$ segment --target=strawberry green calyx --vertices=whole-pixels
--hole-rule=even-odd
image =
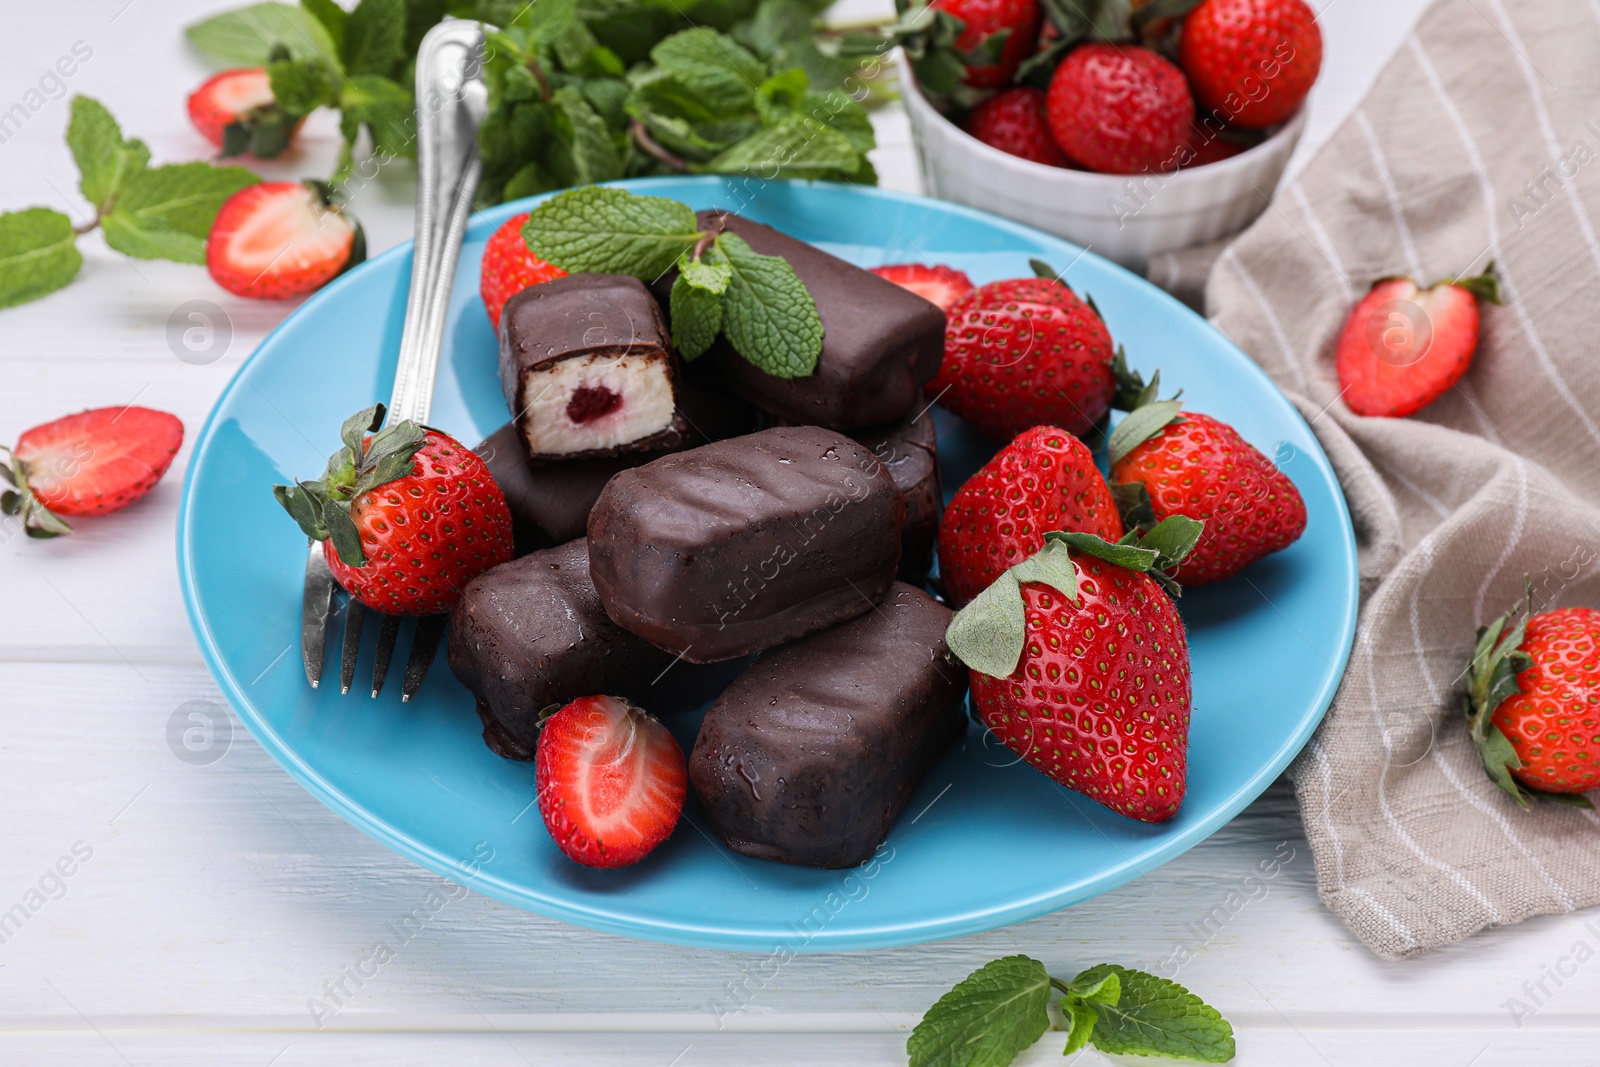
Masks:
[[[1437,284],[1452,284],[1468,291],[1480,301],[1500,306],[1502,302],[1498,279],[1494,271],[1494,261],[1491,260],[1481,275],[1449,279]]]
[[[1466,674],[1462,699],[1471,738],[1491,780],[1526,810],[1530,797],[1586,808],[1594,807],[1581,793],[1551,793],[1531,787],[1515,779],[1514,772],[1524,767],[1511,742],[1492,721],[1492,715],[1504,700],[1522,691],[1516,676],[1534,665],[1532,657],[1520,647],[1525,642],[1527,621],[1532,614],[1530,581],[1523,605],[1519,605],[1477,630],[1473,657]]]
[[[1029,263],[1030,267],[1036,276],[1045,280],[1057,282],[1076,295],[1075,291],[1066,280],[1064,273],[1059,272],[1046,261],[1036,258],[1030,258]],[[1083,301],[1095,315],[1104,320],[1091,294],[1086,292],[1083,296]]]
[[[1200,539],[1204,523],[1174,514],[1142,536],[1134,530],[1114,544],[1089,533],[1052,531],[1045,534],[1046,544],[1034,554],[1006,571],[956,614],[946,631],[946,640],[952,652],[971,669],[996,678],[1006,678],[1016,670],[1025,646],[1026,612],[1021,587],[1025,583],[1040,583],[1055,589],[1073,603],[1078,602],[1077,573],[1070,554],[1080,552],[1128,570],[1147,574],[1174,595],[1181,591],[1170,574]]]
[[[1113,467],[1141,444],[1153,437],[1168,425],[1182,420],[1181,412],[1182,402],[1177,400],[1151,402],[1135,408],[1126,415],[1112,431],[1107,445],[1109,462]]]
[[[72,527],[48,509],[28,485],[28,471],[26,465],[8,448],[0,445],[0,452],[4,452],[6,463],[0,465],[0,480],[13,487],[0,492],[0,514],[19,518],[27,535],[36,539],[47,539],[71,533]]]
[[[298,481],[292,486],[274,485],[274,496],[309,538],[331,542],[341,561],[352,567],[364,567],[366,560],[359,533],[349,512],[353,502],[372,489],[399,479],[412,471],[415,456],[425,442],[425,428],[407,419],[381,429],[387,409],[378,403],[347,418],[341,429],[342,448],[332,455],[323,477],[312,482]],[[376,431],[368,442],[364,435]]]
[[[1139,372],[1129,367],[1125,349],[1119,345],[1112,361],[1112,369],[1116,385],[1111,407],[1126,412],[1131,412],[1149,404],[1157,402],[1160,384],[1159,369],[1153,373],[1151,380],[1147,384]],[[1181,389],[1166,400],[1175,401],[1183,394]]]

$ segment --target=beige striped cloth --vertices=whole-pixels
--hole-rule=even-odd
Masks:
[[[1390,63],[1363,104],[1255,225],[1220,253],[1181,253],[1152,260],[1149,276],[1181,294],[1210,268],[1203,295],[1210,319],[1264,367],[1302,410],[1335,465],[1353,513],[1360,549],[1362,608],[1349,668],[1327,718],[1292,770],[1315,860],[1321,897],[1363,943],[1385,958],[1402,958],[1460,940],[1483,928],[1600,904],[1600,815],[1545,803],[1524,812],[1489,782],[1466,735],[1456,691],[1476,627],[1513,605],[1530,575],[1538,608],[1600,602],[1600,0],[1438,0]],[[1379,277],[1405,273],[1426,281],[1478,270],[1495,260],[1506,305],[1487,308],[1477,356],[1464,381],[1420,414],[1401,420],[1354,417],[1341,402],[1332,352],[1351,304]]]

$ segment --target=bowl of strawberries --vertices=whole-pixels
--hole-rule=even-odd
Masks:
[[[1305,99],[1321,66],[1321,37],[1312,11],[1304,0],[934,0],[927,8],[903,13],[899,74],[928,194],[1016,219],[1074,241],[1135,270],[1153,254],[1220,239],[1246,226],[1265,210],[1305,125]]]

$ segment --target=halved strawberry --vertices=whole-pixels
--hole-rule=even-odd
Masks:
[[[274,157],[286,149],[305,116],[288,113],[276,103],[266,69],[257,67],[228,70],[212,76],[188,97],[187,105],[192,124],[226,157],[248,153],[262,159]]]
[[[102,515],[128,506],[148,492],[165,473],[183,442],[183,425],[175,416],[151,409],[129,406],[88,410],[27,430],[9,453],[9,467],[0,467],[0,478],[14,487],[0,494],[0,512],[21,516],[28,535],[36,537],[51,537],[70,532],[71,527],[56,516]]]
[[[1336,366],[1345,405],[1357,415],[1399,417],[1413,414],[1434,401],[1466,374],[1476,347],[1479,329],[1478,300],[1501,303],[1492,261],[1481,276],[1442,281],[1424,289],[1408,277],[1381,279],[1356,305],[1340,336],[1336,351]]]
[[[220,286],[240,296],[262,299],[280,299],[312,292],[343,271],[365,259],[365,240],[363,230],[333,202],[328,188],[321,183],[264,182],[245,188],[228,199],[218,213],[207,242],[207,268]]]
[[[513,216],[500,226],[485,245],[480,272],[480,292],[492,325],[497,332],[503,307],[510,297],[532,285],[566,276],[567,272],[534,255],[529,249],[522,232],[530,214],[526,212]]]
[[[534,764],[538,808],[555,843],[570,859],[590,867],[622,867],[638,862],[673,833],[688,790],[684,754],[668,730],[657,720],[620,697],[592,696],[576,699],[549,716],[541,730]]]
[[[875,274],[921,296],[946,311],[962,296],[973,290],[974,284],[964,272],[948,266],[912,263],[879,266],[869,270]]]

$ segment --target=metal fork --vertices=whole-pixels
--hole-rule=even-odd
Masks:
[[[413,267],[388,419],[392,422],[408,419],[425,425],[429,414],[453,278],[481,169],[476,136],[487,109],[487,93],[482,78],[484,26],[471,20],[448,20],[429,30],[420,45],[416,69],[418,186]],[[307,679],[313,688],[320,686],[327,640],[340,589],[324,559],[324,543],[312,541],[307,561],[302,606],[302,649]],[[444,632],[447,615],[418,618],[402,683],[402,701],[407,701],[420,689]],[[346,595],[340,664],[340,691],[347,694],[353,681],[367,607]],[[371,697],[380,696],[396,646],[402,617],[372,612],[381,619],[373,670]]]

